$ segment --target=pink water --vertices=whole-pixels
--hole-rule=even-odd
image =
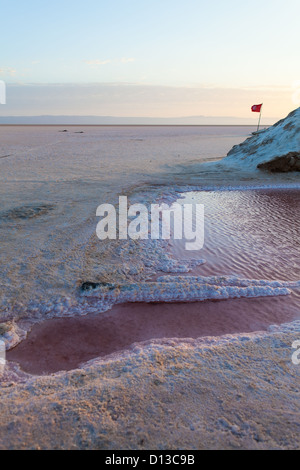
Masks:
[[[178,304],[130,304],[117,306],[105,314],[68,319],[54,319],[34,327],[27,340],[8,354],[8,359],[19,362],[24,370],[36,374],[74,368],[85,361],[129,348],[134,343],[156,338],[193,338],[265,330],[271,325],[289,322],[300,318],[300,289],[293,289],[290,296],[247,299],[234,299],[216,302],[212,301]],[[188,193],[179,201],[183,203],[194,202],[205,204],[205,246],[200,252],[186,252],[183,241],[169,242],[169,251],[180,260],[189,257],[206,258],[206,264],[195,268],[190,274],[207,276],[214,275],[230,275],[235,274],[247,279],[259,279],[295,281],[300,279],[300,224],[299,220],[300,198],[300,191],[290,190],[249,190],[245,191],[205,192]]]
[[[203,249],[199,252],[199,256],[206,260],[205,264],[193,269],[192,274],[207,276],[224,275],[235,275],[247,279],[261,279],[291,281],[300,280],[300,191],[296,190],[265,189],[261,190],[202,192],[193,192],[185,194],[180,203],[200,203],[205,205],[205,241]],[[291,295],[285,298],[261,299],[253,304],[247,299],[239,315],[258,319],[258,323],[267,318],[275,323],[283,323],[300,317],[300,289],[294,289]],[[176,240],[169,243],[169,250],[179,259],[195,257],[195,252],[189,252],[185,250],[183,241]],[[239,310],[239,302],[231,308]]]
[[[264,190],[195,192],[186,193],[179,202],[205,204],[205,242],[204,247],[199,253],[200,257],[206,259],[206,264],[196,269],[200,275],[215,275],[236,274],[249,279],[262,279],[291,281],[300,279],[300,190],[294,190],[266,189]],[[176,240],[175,242],[170,242],[172,252],[180,259],[194,256],[195,252],[189,252],[184,249],[184,243]]]

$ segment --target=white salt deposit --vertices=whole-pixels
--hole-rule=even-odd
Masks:
[[[228,154],[226,158],[222,160],[221,164],[225,167],[238,167],[251,170],[256,169],[257,165],[263,163],[267,162],[277,157],[283,156],[291,152],[300,152],[300,107],[288,115],[285,119],[281,120],[271,127],[249,138],[241,144],[233,147]]]
[[[234,277],[216,277],[172,276],[170,277],[159,277],[156,282],[152,282],[121,285],[102,285],[92,288],[87,288],[82,295],[99,299],[100,306],[108,303],[112,305],[119,303],[130,302],[179,302],[211,300],[222,300],[232,298],[273,296],[290,294],[288,287],[300,287],[300,281],[291,283],[275,281],[238,279]]]

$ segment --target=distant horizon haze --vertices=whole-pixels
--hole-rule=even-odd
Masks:
[[[251,105],[263,103],[262,114],[262,125],[274,123],[288,114],[298,106],[291,89],[223,89],[204,87],[179,87],[126,84],[44,84],[6,83],[6,105],[0,105],[0,120],[16,117],[49,116],[81,116],[84,121],[86,116],[101,117],[99,124],[106,123],[103,118],[111,120],[116,117],[118,121],[125,119],[138,122],[150,122],[154,119],[156,123],[162,120],[184,120],[184,125],[188,119],[194,124],[253,124],[257,122],[258,114],[251,111]]]
[[[0,116],[0,125],[38,125],[61,126],[149,126],[253,126],[257,126],[257,120],[243,119],[242,118],[219,116],[192,116],[173,118],[156,118],[138,117],[98,116],[74,116],[62,115],[60,116],[48,115],[42,116]],[[270,119],[262,125],[269,126],[276,122],[276,119]]]

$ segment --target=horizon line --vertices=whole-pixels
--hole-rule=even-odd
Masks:
[[[31,124],[22,123],[24,124],[10,124],[0,123],[0,127],[38,127],[36,126],[43,127],[257,127],[257,124],[133,124],[98,124],[45,124],[39,123],[35,124],[29,123]],[[272,124],[262,124],[268,127],[272,126]]]

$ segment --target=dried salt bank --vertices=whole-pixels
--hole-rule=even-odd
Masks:
[[[220,198],[219,189],[228,190],[271,190],[271,200],[280,190],[293,191],[276,200],[276,205],[267,206],[271,219],[283,200],[288,202],[283,211],[295,246],[291,253],[287,242],[281,252],[279,247],[266,253],[266,261],[274,254],[274,266],[258,266],[257,258],[243,277],[227,273],[222,263],[218,268],[214,257],[214,272],[210,272],[209,259],[216,255],[208,250],[201,259],[180,260],[168,253],[165,245],[142,246],[129,242],[120,248],[116,244],[97,255],[107,272],[106,261],[114,250],[119,250],[111,275],[96,272],[90,260],[78,285],[75,298],[67,301],[62,288],[55,308],[45,303],[43,314],[57,322],[59,317],[78,315],[84,321],[83,312],[106,316],[112,307],[129,302],[184,302],[195,301],[217,305],[218,317],[229,314],[228,306],[238,302],[241,317],[245,307],[255,310],[263,297],[266,307],[270,305],[282,308],[287,305],[285,321],[281,318],[259,330],[250,329],[210,336],[152,338],[129,345],[118,351],[90,360],[71,370],[45,375],[30,375],[7,353],[8,361],[1,379],[0,447],[4,449],[244,449],[299,449],[299,385],[300,365],[295,362],[295,342],[300,340],[299,289],[300,272],[297,262],[297,240],[299,226],[295,216],[298,206],[290,208],[299,190],[300,112],[299,107],[285,119],[234,147],[224,159],[214,162],[179,164],[173,170],[169,162],[167,173],[156,177],[157,184],[152,186],[141,180],[136,186],[132,181],[127,192],[133,202],[159,197],[163,185],[165,197],[172,202],[179,194],[209,190]],[[18,306],[19,316],[12,319],[9,292],[4,288],[6,309],[1,312],[1,338],[10,350],[23,339],[36,322],[43,320],[41,311],[28,302],[24,318]],[[95,250],[94,244],[87,244],[85,255],[94,260]],[[242,259],[234,259],[232,269],[243,272]],[[255,193],[255,201],[266,201],[266,194]],[[282,267],[290,258],[291,262],[283,273]],[[13,216],[6,210],[5,221]],[[24,285],[23,299],[29,295]],[[15,297],[13,305],[18,305],[19,298]],[[155,272],[166,273],[153,278]],[[236,202],[233,195],[229,205]],[[51,337],[48,333],[47,339],[51,346]],[[176,304],[171,304],[175,314]],[[289,318],[288,310],[294,310]],[[118,266],[123,263],[123,272]]]

